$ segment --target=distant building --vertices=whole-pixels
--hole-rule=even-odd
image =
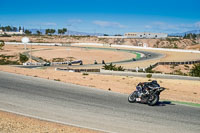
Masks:
[[[167,38],[168,36],[168,34],[164,33],[158,33],[144,32],[131,32],[129,33],[125,33],[124,36],[126,36],[128,38]]]
[[[0,35],[20,35],[24,34],[23,30],[21,30],[18,32],[6,32],[0,29]]]

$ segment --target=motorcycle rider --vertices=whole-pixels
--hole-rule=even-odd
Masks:
[[[139,83],[137,87],[136,88],[138,91],[139,92],[138,95],[140,98],[145,95],[148,94],[148,90],[151,89],[147,87],[152,86],[159,86],[159,85],[156,80],[151,81],[153,82],[147,82]]]
[[[139,97],[141,98],[144,93],[143,94],[144,90],[144,86],[143,88],[144,84],[145,83],[139,83],[136,88],[139,93],[138,94]]]

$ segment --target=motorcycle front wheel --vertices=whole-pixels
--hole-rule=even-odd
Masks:
[[[152,94],[154,95],[150,95],[147,103],[148,103],[148,105],[152,106],[156,105],[159,100],[159,95],[157,94]]]
[[[137,92],[135,91],[129,95],[128,100],[131,104],[132,103],[136,102],[136,100]]]

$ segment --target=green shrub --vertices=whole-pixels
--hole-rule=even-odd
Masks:
[[[90,75],[88,73],[84,73],[81,75]]]
[[[147,78],[151,78],[152,76],[152,74],[147,74],[146,76]]]
[[[153,69],[152,71],[153,67],[154,66],[149,65],[151,66],[146,69],[145,70],[146,73],[154,73]]]
[[[111,63],[108,65],[105,64],[103,67],[103,69],[107,70],[120,71],[124,71],[125,70],[122,66],[118,66],[114,65]]]
[[[180,69],[178,70],[174,70],[174,74],[179,75],[184,75],[184,74]]]
[[[30,59],[27,57],[27,56],[20,53],[20,62],[23,63],[24,63]]]
[[[4,59],[0,59],[0,65],[19,65],[19,62],[17,61],[12,61]]]
[[[9,55],[2,55],[4,54],[0,55],[0,65],[19,65],[18,59],[17,61],[8,60],[13,57],[15,56]]]
[[[200,63],[196,64],[195,63],[190,71],[190,74],[191,76],[200,77]]]
[[[3,40],[0,40],[0,51],[3,47],[4,45],[5,47],[5,44]]]
[[[54,79],[54,81],[62,81],[59,79]]]

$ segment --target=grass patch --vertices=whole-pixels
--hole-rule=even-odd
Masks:
[[[0,65],[18,65],[21,64],[17,61],[12,61],[4,59],[0,59]]]
[[[147,74],[146,76],[147,78],[151,78],[152,76],[152,74]]]
[[[82,73],[82,75],[90,75],[87,73]]]
[[[200,104],[196,103],[185,102],[177,101],[171,101],[172,103],[177,104],[186,105],[190,106],[199,107],[200,109]]]
[[[54,79],[54,81],[62,81],[59,79]]]
[[[0,54],[0,57],[4,59],[8,59],[16,56],[7,55],[7,56],[2,54],[1,56]]]

